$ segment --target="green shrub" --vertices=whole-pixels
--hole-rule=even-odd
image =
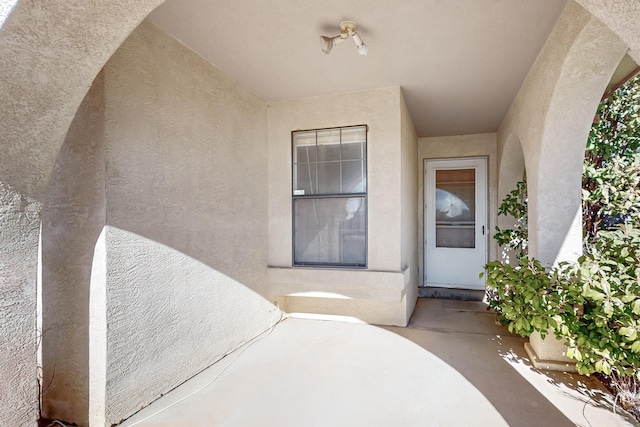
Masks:
[[[566,323],[567,329],[559,332],[567,338],[569,347],[568,356],[576,360],[579,372],[585,374],[600,372],[610,375],[613,369],[621,376],[637,375],[640,380],[640,289],[640,230],[621,225],[617,230],[599,233],[597,242],[590,252],[579,258],[580,269],[578,279],[567,283],[568,288],[580,287],[581,296],[584,301],[584,314],[571,319]]]
[[[567,286],[568,281],[575,282],[578,275],[575,266],[564,262],[554,269],[548,270],[536,259],[523,256],[515,267],[499,261],[490,262],[486,266],[486,286],[492,290],[493,298],[489,299],[489,304],[496,312],[500,323],[507,326],[510,332],[526,337],[530,336],[532,332],[537,331],[544,338],[551,329],[558,337],[563,332],[568,333],[568,327],[581,309],[582,300],[580,286]]]
[[[505,216],[513,219],[513,223],[512,228],[501,229],[497,226],[495,227],[496,233],[493,237],[503,249],[503,257],[509,259],[505,251],[515,251],[515,258],[519,259],[527,254],[528,234],[528,202],[526,181],[521,181],[516,184],[516,188],[505,197],[498,209],[498,216]]]
[[[591,243],[597,240],[598,232],[608,228],[607,218],[615,218],[621,222],[631,223],[640,226],[640,152],[623,156],[613,156],[599,166],[593,164],[589,165],[585,164],[584,168],[582,197],[583,201],[584,230],[587,241]]]
[[[575,360],[580,373],[588,375],[597,371],[609,375],[613,372],[622,377],[633,375],[640,379],[640,289],[640,230],[630,225],[622,225],[610,231],[600,231],[594,245],[575,264],[561,263],[553,268],[545,268],[538,260],[529,257],[521,250],[518,256],[518,264],[513,266],[506,262],[492,261],[485,265],[486,282],[489,304],[496,312],[501,323],[508,326],[510,332],[526,337],[536,330],[544,338],[550,330],[559,338],[566,338],[569,347],[567,355]],[[526,216],[526,197],[517,196],[524,189],[520,186],[505,199],[501,208],[501,214]],[[512,231],[508,233],[497,229],[498,233],[494,237],[502,245],[510,243],[510,248],[526,249],[526,243],[521,242],[522,235]],[[503,242],[508,236],[515,236],[512,242]]]

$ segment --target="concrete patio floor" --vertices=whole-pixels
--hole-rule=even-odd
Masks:
[[[612,413],[612,401],[597,379],[573,374],[539,371],[532,367],[523,348],[525,340],[494,324],[494,317],[482,302],[443,300],[422,298],[419,302],[408,328],[374,326],[354,323],[288,318],[258,340],[236,351],[124,422],[121,426],[487,426],[625,426],[638,425],[632,417]]]

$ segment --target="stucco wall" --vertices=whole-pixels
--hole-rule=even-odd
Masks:
[[[45,201],[47,183],[58,152],[77,109],[93,80],[105,62],[131,31],[161,0],[93,2],[72,2],[61,0],[42,2],[9,0],[0,5],[0,94],[0,147],[0,249],[0,300],[3,308],[0,313],[0,381],[4,385],[0,391],[0,423],[13,426],[33,425],[37,417],[38,403],[36,345],[36,286],[40,213]]]
[[[399,271],[401,267],[401,195],[400,191],[401,179],[400,88],[395,87],[363,92],[309,98],[271,103],[269,109],[269,266],[290,267],[292,263],[291,190],[291,131],[299,129],[313,129],[363,124],[369,125],[367,154],[368,170],[368,268],[372,270]]]
[[[394,87],[362,92],[309,98],[271,103],[269,107],[269,266],[279,270],[270,273],[270,295],[283,295],[283,289],[293,282],[303,285],[309,276],[302,274],[300,268],[292,268],[291,153],[291,131],[299,129],[312,129],[362,124],[368,125],[367,169],[368,205],[368,255],[367,270],[359,272],[339,271],[332,275],[342,288],[357,287],[367,288],[365,282],[370,282],[377,272],[390,272],[395,275],[395,282],[402,291],[389,297],[394,304],[387,308],[388,312],[376,311],[367,317],[368,322],[383,323],[406,324],[406,301],[405,288],[410,281],[402,264],[402,159],[401,88]],[[358,300],[350,300],[353,307],[333,310],[330,302],[318,300],[315,312],[346,315],[356,317]],[[351,276],[368,276],[364,281],[349,282]],[[319,282],[315,282],[317,292],[325,290]],[[315,269],[316,275],[324,274],[322,269]],[[289,310],[296,311],[289,299]],[[341,294],[334,288],[331,292]]]
[[[487,214],[489,235],[489,260],[497,255],[497,246],[491,237],[491,230],[494,230],[497,223],[497,154],[497,145],[496,134],[492,133],[486,134],[466,135],[442,137],[419,138],[418,143],[418,165],[419,171],[418,204],[419,208],[418,223],[419,249],[420,285],[424,287],[424,238],[424,159],[431,159],[458,158],[487,156],[488,196]]]
[[[411,316],[417,300],[418,272],[418,166],[415,160],[418,154],[418,141],[417,134],[401,91],[400,107],[401,111],[401,158],[402,236],[402,252],[401,259],[403,269],[409,277],[409,282],[407,288],[407,319]]]
[[[42,335],[43,389],[42,413],[46,418],[63,420],[86,426],[88,419],[89,380],[89,291],[94,247],[106,220],[105,201],[104,117],[103,76],[99,74],[79,109],[60,150],[52,176],[42,217],[42,300],[47,302],[43,304],[42,325]]]
[[[623,41],[629,46],[629,55],[633,58],[636,63],[640,63],[640,27],[637,22],[640,22],[640,3],[636,0],[578,0],[576,1],[606,25],[610,29]]]
[[[558,261],[576,259],[582,250],[580,214],[582,163],[587,138],[598,103],[611,77],[627,48],[610,30],[575,2],[569,2],[526,78],[498,132],[499,156],[503,155],[505,144],[515,137],[521,141],[526,166],[529,202],[529,253],[548,265]]]
[[[91,419],[97,425],[109,425],[122,420],[272,325],[280,317],[279,311],[257,293],[266,275],[267,243],[267,105],[151,24],[143,22],[104,67],[106,190],[106,227],[98,244],[92,282],[97,294],[91,297]]]

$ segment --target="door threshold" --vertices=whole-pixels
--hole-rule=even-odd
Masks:
[[[485,294],[485,290],[476,290],[452,288],[432,287],[418,287],[418,297],[448,299],[470,301],[483,301]]]

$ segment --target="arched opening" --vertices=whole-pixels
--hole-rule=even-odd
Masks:
[[[87,426],[89,409],[90,349],[90,303],[91,285],[92,263],[97,242],[106,221],[104,126],[104,73],[100,73],[93,83],[78,110],[59,153],[50,180],[42,215],[41,252],[42,273],[39,293],[41,299],[42,315],[40,320],[42,333],[41,348],[42,377],[41,382],[41,409],[43,418],[64,420]]]
[[[604,92],[590,131],[585,154],[585,165],[582,184],[583,194],[582,206],[583,236],[587,247],[594,243],[599,232],[613,226],[631,221],[637,208],[629,201],[636,200],[634,183],[635,169],[633,158],[640,146],[637,142],[637,128],[633,112],[638,106],[637,99],[640,67],[627,55],[625,55]]]
[[[0,418],[7,425],[20,425],[34,420],[38,409],[35,376],[36,364],[34,348],[36,341],[36,285],[40,213],[45,202],[48,184],[60,147],[92,80],[127,36],[162,1],[146,0],[133,3],[123,0],[101,4],[73,4],[54,2],[19,2],[4,23],[0,38],[0,61],[3,65],[3,77],[0,81],[0,89],[4,95],[0,110],[4,129],[0,137],[4,149],[0,161],[0,190],[2,230],[0,237],[4,267],[0,275],[1,296],[8,309],[2,312],[0,328],[3,332],[0,348],[0,360],[11,360],[0,368],[0,377],[9,388],[5,390]],[[579,1],[614,30],[636,54],[640,51],[636,13],[628,13],[637,5],[634,0],[625,1],[614,10],[597,1]],[[547,210],[540,217],[538,228],[547,230],[570,203],[551,207],[554,200],[543,199],[542,194],[553,194],[554,179],[546,178],[535,183],[537,204]],[[562,166],[552,148],[554,144],[551,140],[545,149],[542,161],[552,160],[548,166],[541,167],[536,151],[525,146],[527,161],[539,175],[550,176]],[[584,104],[593,110],[592,90],[583,93],[582,89],[564,92],[565,100],[582,100],[582,93],[589,94]],[[538,249],[540,253],[552,261],[557,244]],[[565,69],[568,75],[581,80],[580,70],[587,68],[583,65]],[[566,134],[558,129],[546,128],[555,140],[564,140]],[[563,117],[558,110],[574,103],[563,102],[547,116]],[[616,61],[605,59],[603,63],[602,78]],[[548,236],[538,236],[536,240],[556,242]],[[584,116],[579,122],[586,123],[592,118]],[[601,88],[607,78],[595,82]],[[525,145],[529,139],[520,134]]]
[[[111,425],[127,417],[252,338],[279,319],[279,311],[260,294],[267,243],[267,166],[258,153],[267,151],[267,103],[235,83],[151,23],[144,21],[110,58],[80,106],[61,149],[50,182],[43,217],[42,245],[43,345],[43,416],[81,424]]]
[[[509,193],[516,189],[518,182],[522,181],[526,179],[526,170],[524,154],[519,137],[515,134],[511,134],[506,139],[501,151],[500,155],[498,177],[498,204],[500,204]],[[504,215],[499,215],[497,219],[497,225],[500,230],[511,229],[515,228],[514,218]],[[518,262],[513,252],[504,248],[498,255],[501,260],[505,262],[515,263]]]
[[[578,5],[569,3],[533,67],[503,124],[500,133],[506,137],[516,133],[520,139],[526,164],[529,210],[529,253],[547,266],[559,261],[576,259],[582,251],[581,220],[581,189],[582,163],[587,137],[601,94],[627,48],[614,34]]]
[[[57,154],[76,111],[97,73],[130,32],[162,1],[148,0],[134,3],[119,1],[102,4],[15,1],[3,3],[0,7],[3,19],[0,35],[0,60],[3,77],[0,81],[0,91],[4,94],[0,109],[3,131],[0,136],[3,151],[0,157],[0,198],[2,230],[0,237],[4,267],[0,275],[0,292],[7,308],[0,319],[1,338],[0,360],[11,361],[0,366],[0,376],[5,387],[0,413],[0,418],[6,425],[26,425],[33,422],[38,415],[37,352],[38,334],[36,330],[37,307],[36,300],[40,219],[48,182]]]

